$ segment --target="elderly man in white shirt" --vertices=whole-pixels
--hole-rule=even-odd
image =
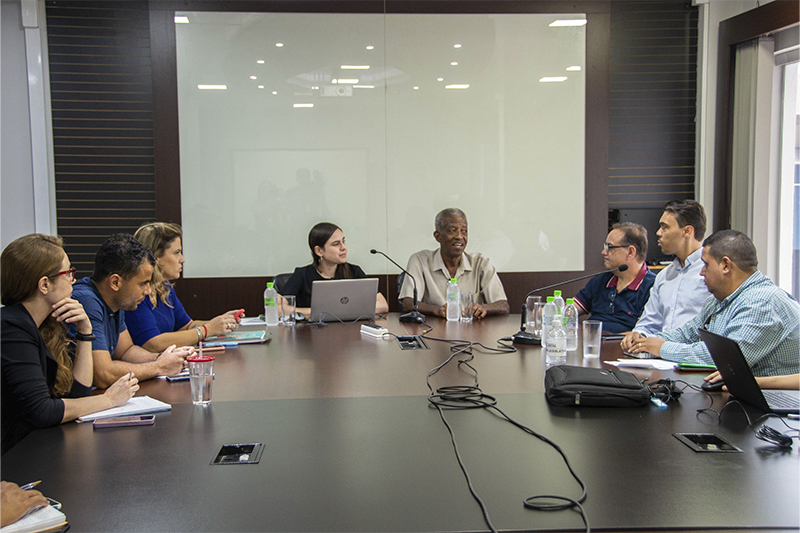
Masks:
[[[659,223],[658,244],[664,254],[677,256],[673,262],[658,273],[643,313],[633,330],[627,333],[621,343],[622,349],[627,352],[640,337],[679,328],[695,317],[710,294],[700,273],[703,266],[701,259],[702,249],[702,241],[706,227],[706,217],[703,205],[693,200],[667,202]]]
[[[477,253],[468,253],[464,251],[468,241],[468,225],[466,215],[459,209],[451,208],[440,211],[436,216],[434,237],[441,247],[437,250],[423,250],[412,255],[409,259],[407,269],[414,276],[420,296],[418,307],[422,313],[446,318],[446,288],[449,279],[456,278],[461,291],[475,293],[474,318],[480,319],[488,315],[509,314],[509,308],[506,295],[496,270],[487,257]],[[404,311],[410,311],[413,306],[412,300],[413,286],[411,279],[407,276],[404,281],[399,295]]]

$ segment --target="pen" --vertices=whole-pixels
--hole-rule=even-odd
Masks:
[[[19,488],[22,490],[29,490],[36,486],[42,482],[41,480],[36,480],[38,481],[31,482],[24,485]]]
[[[211,347],[238,347],[238,342],[213,342],[211,343],[206,343],[205,342],[204,347],[208,348]]]
[[[132,371],[129,372],[128,381],[130,381],[132,377]]]
[[[209,348],[204,349],[206,353],[213,352],[224,352],[226,348],[224,347],[226,346],[213,346]]]

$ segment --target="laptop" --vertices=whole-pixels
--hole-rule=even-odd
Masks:
[[[365,278],[361,279],[349,279],[312,281],[311,310],[310,320],[314,322],[321,321],[325,322],[336,321],[350,321],[358,319],[372,320],[375,314],[376,298],[378,290],[378,278]]]
[[[699,331],[701,338],[705,343],[730,393],[738,399],[754,406],[763,411],[779,414],[800,413],[800,391],[768,390],[761,390],[738,344],[732,340],[701,328]]]

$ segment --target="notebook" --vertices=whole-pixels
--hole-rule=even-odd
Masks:
[[[130,416],[144,414],[149,414],[171,410],[171,405],[147,396],[134,396],[127,402],[121,406],[97,412],[77,418],[76,422],[80,423],[103,418],[108,418],[122,416]]]
[[[364,278],[362,279],[349,279],[313,281],[312,288],[310,322],[321,321],[326,322],[340,320],[344,321],[360,319],[372,320],[374,317],[378,287],[378,278]]]
[[[705,330],[700,328],[699,334],[706,345],[730,393],[737,398],[764,411],[779,414],[800,413],[800,391],[766,390],[762,391],[757,382],[738,344],[733,340]]]

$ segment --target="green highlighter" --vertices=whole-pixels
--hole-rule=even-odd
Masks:
[[[714,365],[694,363],[679,363],[677,366],[677,370],[682,371],[714,371],[717,369]]]

